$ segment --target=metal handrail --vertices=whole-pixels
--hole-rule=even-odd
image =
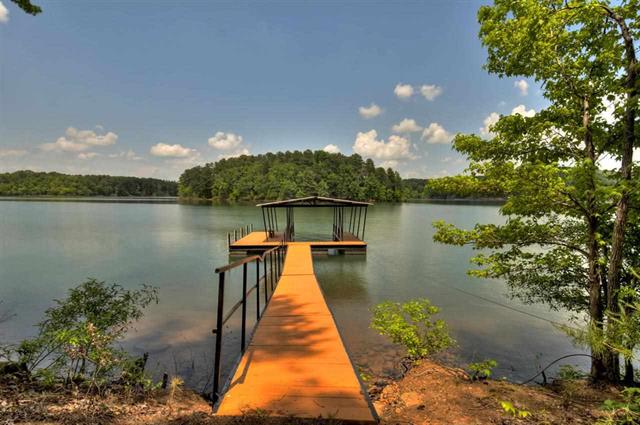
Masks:
[[[239,241],[238,236],[239,234],[241,239],[242,238],[248,235],[253,231],[253,224],[248,224],[248,225],[235,229],[231,232],[227,232],[227,240],[228,248],[234,242]]]
[[[286,246],[282,241],[278,246],[271,248],[260,255],[253,255],[215,269],[215,273],[218,274],[218,300],[216,320],[216,328],[211,331],[215,334],[214,373],[213,378],[212,401],[214,405],[220,398],[220,376],[223,327],[237,309],[242,307],[241,341],[241,352],[244,353],[246,348],[246,325],[247,297],[256,289],[256,313],[257,323],[260,319],[260,285],[264,280],[264,302],[265,308],[270,299],[268,288],[268,281],[270,276],[271,295],[282,273]],[[234,304],[227,314],[224,314],[224,300],[225,278],[226,272],[241,266],[243,267],[242,292],[242,299]],[[255,284],[247,290],[248,269],[247,265],[252,262],[256,262],[256,273]],[[264,275],[260,275],[260,262],[264,263]]]

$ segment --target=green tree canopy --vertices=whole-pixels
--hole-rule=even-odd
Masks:
[[[487,71],[503,76],[525,76],[539,81],[549,105],[531,118],[519,115],[503,116],[493,127],[489,141],[475,135],[457,135],[453,147],[471,160],[467,175],[449,183],[450,189],[462,191],[475,190],[499,191],[508,197],[500,212],[507,218],[504,225],[477,225],[473,230],[463,230],[442,222],[437,223],[436,241],[457,245],[469,244],[483,251],[472,260],[481,268],[472,272],[475,276],[504,278],[514,295],[528,302],[544,302],[553,307],[587,315],[592,326],[606,331],[607,321],[618,309],[617,294],[629,263],[622,260],[632,241],[624,242],[629,230],[629,207],[637,208],[638,179],[632,179],[633,147],[637,144],[638,77],[634,43],[640,32],[640,2],[633,0],[618,2],[614,5],[602,1],[520,0],[496,0],[492,6],[482,6],[478,13],[481,40],[488,50]],[[593,352],[592,373],[593,379],[616,381],[618,377],[618,357],[614,352]],[[597,163],[607,157],[619,158],[621,167],[613,171],[600,170]]]
[[[149,178],[127,177],[100,175],[70,175],[54,172],[36,172],[25,170],[11,173],[0,173],[0,196],[37,196],[41,195],[58,196],[177,196],[177,182]]]

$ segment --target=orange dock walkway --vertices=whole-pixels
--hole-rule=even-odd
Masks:
[[[309,418],[325,417],[353,423],[376,423],[376,416],[361,385],[339,334],[335,323],[314,274],[310,243],[289,241],[283,272],[276,289],[256,329],[254,336],[243,357],[217,410],[217,414],[223,416],[237,416],[254,411],[262,411],[274,416]]]

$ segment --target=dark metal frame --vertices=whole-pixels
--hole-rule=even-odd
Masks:
[[[333,208],[332,240],[336,241],[353,240],[364,240],[368,207],[372,203],[315,196],[311,197],[265,203],[259,205],[262,209],[264,227],[268,238],[278,237],[279,226],[278,219],[278,209],[285,209],[285,228],[281,238],[285,242],[293,241],[295,237],[294,208]]]
[[[269,249],[261,255],[250,256],[216,269],[214,273],[218,274],[218,297],[216,321],[216,327],[212,331],[215,335],[214,372],[213,378],[212,401],[214,405],[220,398],[221,359],[223,328],[225,324],[238,309],[242,306],[241,343],[241,353],[244,354],[246,347],[246,327],[247,297],[255,288],[256,292],[256,326],[261,317],[260,298],[260,283],[264,280],[264,307],[265,309],[282,273],[286,251],[286,246],[283,242],[279,246]],[[225,273],[240,266],[243,268],[242,297],[225,315],[224,306]],[[247,276],[248,263],[256,262],[256,270],[255,285],[247,289],[248,274]],[[264,274],[260,275],[260,262],[264,263]],[[271,296],[268,293],[268,283],[270,279]]]

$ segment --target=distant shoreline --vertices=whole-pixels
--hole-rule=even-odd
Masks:
[[[64,196],[42,195],[27,195],[25,196],[0,196],[0,201],[51,202],[84,202],[107,203],[154,203],[177,204],[206,205],[252,205],[256,202],[267,202],[265,201],[243,201],[227,202],[190,198],[182,198],[175,196],[148,196],[144,197],[130,196]],[[423,203],[436,204],[485,205],[503,205],[506,199],[498,198],[451,198],[449,199],[411,199],[394,203],[402,203],[415,204]],[[391,202],[374,202],[378,204],[386,204]]]
[[[144,197],[130,196],[66,196],[36,195],[30,195],[28,196],[0,196],[0,201],[18,201],[35,202],[39,201],[54,202],[94,202],[98,203],[102,202],[107,203],[178,203],[179,198],[174,196],[148,196]]]

